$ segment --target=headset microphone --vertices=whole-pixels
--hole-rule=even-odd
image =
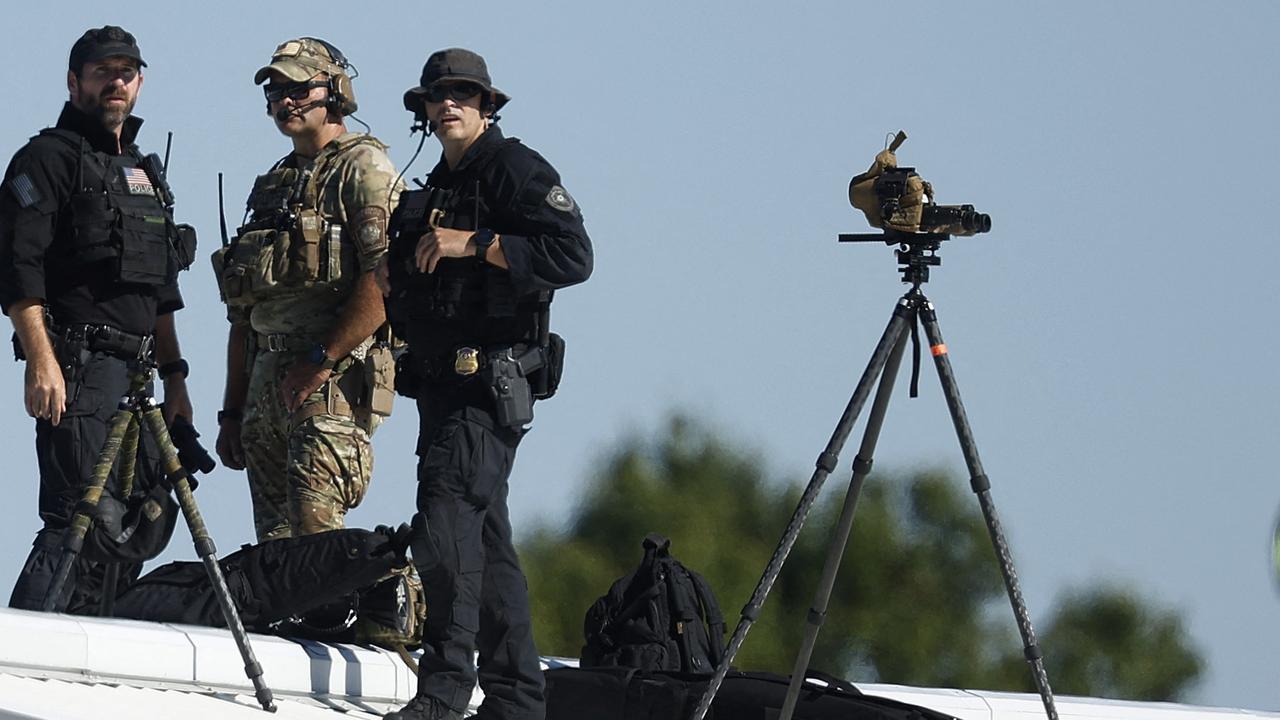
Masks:
[[[282,123],[287,121],[292,115],[296,115],[300,117],[314,108],[327,104],[328,99],[323,99],[292,108],[283,107],[278,110],[274,115],[275,120]]]

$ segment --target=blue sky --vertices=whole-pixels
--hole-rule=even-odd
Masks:
[[[225,172],[229,222],[235,226],[253,177],[290,149],[266,116],[252,74],[285,38],[315,34],[338,45],[362,72],[354,84],[363,117],[402,167],[417,144],[399,100],[432,49],[462,44],[485,54],[497,85],[513,97],[501,125],[550,158],[581,205],[598,252],[591,281],[558,295],[553,322],[570,346],[566,379],[556,400],[540,406],[513,475],[511,504],[517,529],[562,521],[599,460],[620,437],[654,431],[673,410],[693,413],[765,460],[771,476],[805,481],[901,291],[888,247],[837,245],[836,233],[867,229],[845,198],[847,183],[900,127],[911,135],[898,156],[934,183],[940,203],[971,202],[994,217],[991,234],[952,241],[929,286],[1034,619],[1047,617],[1059,592],[1102,582],[1118,583],[1184,615],[1210,666],[1195,701],[1280,711],[1275,672],[1280,603],[1266,554],[1280,499],[1273,457],[1280,422],[1279,339],[1269,330],[1280,250],[1277,226],[1280,5],[1262,2],[1000,3],[751,3],[459,3],[299,4],[134,2],[105,13],[101,4],[68,2],[10,7],[0,153],[7,156],[55,117],[64,98],[65,55],[82,30],[110,22],[135,32],[149,64],[140,105],[143,150],[162,152],[166,130],[175,132],[172,178],[180,218],[200,228],[202,258],[182,282],[189,307],[178,316],[199,426],[211,447],[222,390],[225,324],[206,256],[217,244],[216,173]],[[0,579],[15,577],[37,525],[31,421],[21,411],[22,366],[14,364],[0,383],[0,416],[11,469],[1,533]],[[894,399],[877,454],[878,468],[964,467],[937,383],[927,376],[919,400]],[[415,412],[404,402],[376,437],[376,479],[350,523],[367,526],[406,519],[414,482]],[[223,551],[252,539],[244,476],[219,469],[198,491],[203,510]],[[424,174],[439,153],[433,139],[408,175]],[[164,560],[191,556],[181,529]],[[844,487],[852,447],[826,492]]]

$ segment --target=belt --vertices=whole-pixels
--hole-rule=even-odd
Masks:
[[[419,367],[424,376],[432,380],[455,379],[464,379],[475,375],[490,364],[495,357],[508,356],[532,370],[542,366],[541,355],[535,363],[532,356],[541,348],[535,345],[518,343],[513,345],[499,345],[483,347],[465,346],[457,348],[451,353],[444,355],[439,355],[424,359]]]
[[[257,349],[272,352],[300,352],[309,350],[316,344],[315,340],[298,335],[285,333],[257,333]]]
[[[111,326],[86,324],[71,326],[62,331],[59,336],[65,344],[83,343],[86,349],[92,352],[101,352],[124,360],[150,360],[153,354],[154,344],[154,336],[133,334]]]

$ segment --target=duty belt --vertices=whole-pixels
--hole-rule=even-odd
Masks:
[[[531,365],[533,370],[542,365],[539,346],[520,343],[512,345],[499,345],[484,347],[465,346],[457,348],[451,353],[425,359],[420,368],[426,377],[437,380],[466,378],[475,375],[490,363],[492,355],[510,352],[510,358],[520,361],[522,365]],[[534,363],[533,355],[538,355]]]
[[[71,326],[56,334],[64,344],[73,344],[82,343],[89,352],[101,352],[125,360],[151,361],[154,347],[154,336],[133,334],[107,325],[84,324]]]

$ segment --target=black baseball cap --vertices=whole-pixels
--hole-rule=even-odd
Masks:
[[[136,60],[141,68],[147,65],[141,55],[134,36],[120,27],[107,25],[101,28],[87,30],[75,43],[71,50],[69,60],[69,70],[78,72],[85,63],[97,62],[110,57],[123,57]]]
[[[461,48],[448,48],[431,54],[423,67],[419,86],[409,89],[404,95],[404,104],[406,109],[412,112],[420,112],[422,105],[422,97],[433,85],[443,82],[458,82],[462,81],[475,83],[494,95],[494,112],[510,101],[511,97],[493,86],[484,59],[477,53]]]

